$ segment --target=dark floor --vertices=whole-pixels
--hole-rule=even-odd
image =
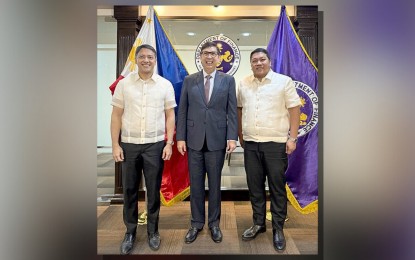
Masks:
[[[191,244],[184,244],[184,238],[189,227],[190,207],[189,202],[185,201],[169,207],[162,206],[160,212],[159,230],[161,237],[161,245],[159,251],[153,251],[148,247],[146,225],[138,226],[136,242],[132,254],[194,254],[198,255],[221,254],[252,254],[257,255],[261,254],[272,255],[284,254],[295,255],[303,255],[318,254],[318,223],[317,212],[306,215],[302,215],[289,204],[288,209],[288,219],[285,225],[284,231],[287,242],[286,250],[278,253],[273,247],[271,222],[267,221],[267,232],[259,235],[252,241],[242,241],[241,236],[244,230],[252,224],[252,211],[249,201],[222,201],[221,227],[224,240],[220,243],[216,243],[211,240],[210,233],[207,227],[200,233],[196,241]],[[119,254],[119,247],[126,231],[122,219],[122,205],[117,205],[97,206],[98,227],[97,234],[97,255]],[[143,205],[139,205],[141,211]]]

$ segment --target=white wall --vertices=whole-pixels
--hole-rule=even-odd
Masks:
[[[108,87],[113,83],[116,78],[116,45],[98,45],[97,48],[97,106],[97,146],[111,146],[110,127],[110,119],[112,110],[111,101],[111,93]]]

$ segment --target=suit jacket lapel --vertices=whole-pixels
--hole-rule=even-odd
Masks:
[[[204,83],[203,70],[202,72],[201,70],[197,76],[196,83],[197,81],[197,86],[200,91],[201,97],[205,104],[206,104],[205,96],[204,91]]]
[[[219,91],[219,90],[222,85],[223,76],[219,73],[217,71],[215,77],[214,82],[212,94],[209,101],[210,102],[214,99],[216,95]]]

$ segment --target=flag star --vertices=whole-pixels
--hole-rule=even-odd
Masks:
[[[148,18],[147,21],[147,23],[151,23],[152,19],[150,18]]]

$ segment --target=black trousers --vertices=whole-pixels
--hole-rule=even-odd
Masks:
[[[146,144],[141,144],[121,143],[121,146],[124,152],[124,160],[122,163],[122,179],[124,203],[123,214],[123,219],[127,230],[126,233],[136,234],[138,216],[138,194],[142,173],[144,175],[147,193],[147,232],[150,234],[158,231],[158,226],[160,206],[160,191],[164,162],[162,158],[162,153],[164,146],[164,141],[159,141],[161,142]]]
[[[273,229],[278,229],[282,231],[287,213],[287,197],[285,185],[286,181],[285,172],[288,166],[288,158],[286,152],[286,143],[267,142],[263,143],[244,141],[244,162],[253,214],[253,224],[265,226],[266,214],[266,201],[265,182],[267,177],[270,195],[270,208],[272,216],[272,225]]]
[[[205,144],[203,149],[199,151],[188,149],[188,162],[190,178],[190,193],[191,215],[191,226],[201,229],[204,227],[205,219],[205,184],[206,172],[207,174],[209,191],[208,206],[208,227],[219,226],[221,213],[221,177],[225,156],[225,149],[213,151],[208,151]]]

